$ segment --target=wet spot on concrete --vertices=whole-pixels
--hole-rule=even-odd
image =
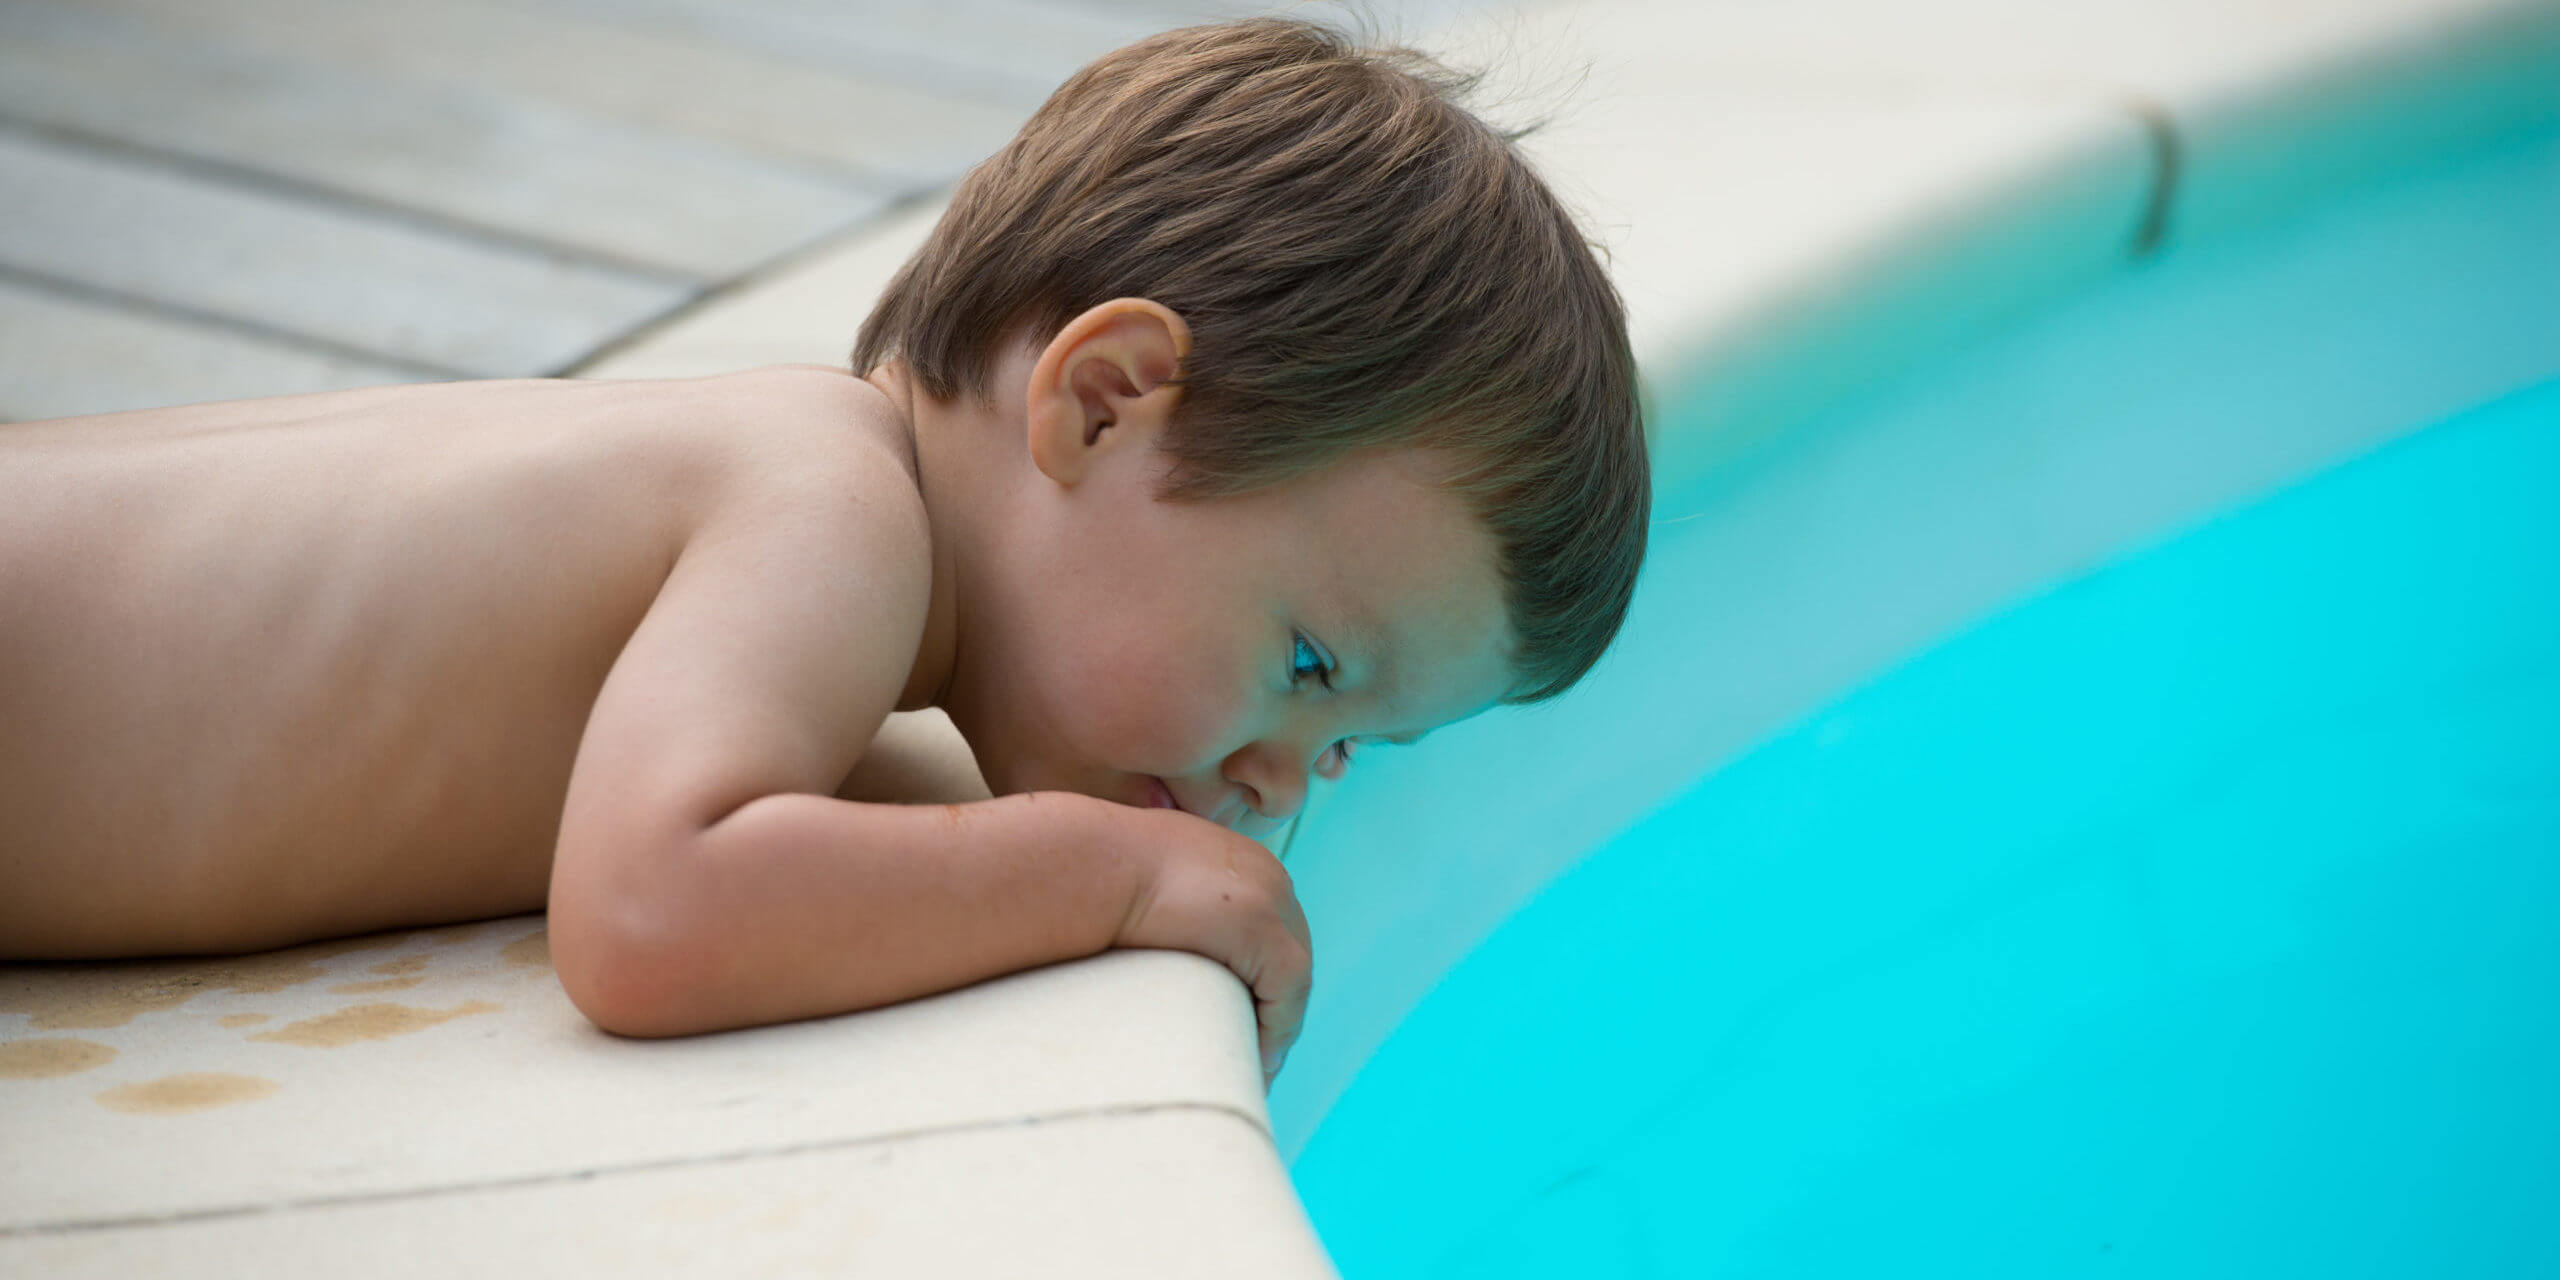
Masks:
[[[368,1003],[292,1023],[275,1030],[255,1035],[250,1039],[317,1047],[337,1047],[362,1041],[380,1040],[417,1032],[457,1018],[496,1011],[503,1007],[493,1002],[474,1000],[441,1011],[389,1003]]]
[[[210,990],[266,995],[325,976],[323,961],[348,952],[385,946],[399,939],[397,934],[337,940],[254,955],[188,960],[86,962],[0,968],[0,1013],[28,1013],[36,1030],[98,1029],[125,1026],[141,1015],[172,1009]]]
[[[268,1020],[270,1015],[257,1012],[242,1012],[223,1016],[219,1021],[219,1025],[225,1028],[234,1028],[256,1024]]]
[[[61,1037],[57,1038],[35,1038],[0,1042],[0,1079],[25,1079],[58,1077],[96,1068],[114,1059],[118,1052],[110,1046],[84,1039]]]
[[[511,965],[549,970],[552,966],[548,944],[547,927],[538,929],[506,945],[501,951],[502,958]]]
[[[96,1094],[96,1101],[109,1109],[134,1114],[172,1114],[196,1111],[263,1098],[275,1092],[278,1086],[274,1081],[258,1077],[225,1073],[189,1073],[121,1086]]]

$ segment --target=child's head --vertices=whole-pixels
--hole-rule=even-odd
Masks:
[[[1321,468],[1361,449],[1419,446],[1448,456],[1467,501],[1493,534],[1508,600],[1518,681],[1505,700],[1526,703],[1560,694],[1594,663],[1621,624],[1645,541],[1649,481],[1622,305],[1586,239],[1506,139],[1450,100],[1467,82],[1410,51],[1366,51],[1315,25],[1267,19],[1168,32],[1102,57],[1060,87],[1005,149],[970,173],[926,245],[895,279],[862,330],[853,364],[863,370],[897,357],[922,391],[943,399],[983,395],[999,353],[1026,338],[1043,341],[1088,307],[1115,298],[1150,298],[1189,326],[1165,497],[1193,500],[1245,492]]]

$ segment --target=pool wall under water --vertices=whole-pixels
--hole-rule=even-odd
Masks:
[[[1911,1260],[1997,1275],[2139,1265],[2147,1274],[2290,1273],[2267,1249],[2370,1267],[2468,1225],[2482,1264],[2550,1246],[2514,1230],[2502,1196],[2554,1181],[2552,1114],[2515,1090],[2551,1043],[2493,1025],[2552,988],[2481,982],[2483,968],[2552,973],[2548,811],[2485,816],[2482,839],[2543,848],[2547,857],[2416,877],[2407,851],[2354,854],[2348,838],[2389,824],[2338,799],[2552,783],[2550,687],[2412,643],[2432,637],[2551,655],[2553,532],[2528,510],[2559,483],[2549,451],[2560,349],[2560,141],[2512,132],[2343,204],[2164,258],[1662,497],[1649,575],[1620,648],[1570,700],[1449,729],[1424,753],[1371,752],[1293,864],[1318,925],[1320,978],[1307,1049],[1320,1048],[1329,910],[1401,911],[1410,929],[1366,928],[1357,966],[1374,972],[1450,954],[1437,908],[1508,889],[1518,902],[1583,851],[1601,850],[1448,976],[1325,1114],[1275,1092],[1273,1113],[1310,1210],[1346,1275],[1680,1274],[1714,1265],[1800,1275]],[[2371,1165],[2451,1153],[2469,1162],[2420,1189]],[[2112,600],[2129,613],[2075,642],[2069,601]],[[2383,946],[2373,911],[2408,905],[2414,935]],[[2302,1233],[2320,1211],[2355,1217],[2326,1247]]]

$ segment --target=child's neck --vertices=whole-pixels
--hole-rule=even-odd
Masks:
[[[932,557],[932,582],[925,629],[896,709],[906,711],[944,705],[949,695],[962,621],[967,612],[963,602],[963,566],[973,562],[964,532],[973,524],[967,513],[979,460],[953,454],[980,431],[981,424],[951,421],[954,408],[918,391],[902,365],[894,361],[864,375],[864,380],[880,390],[895,407],[918,491],[926,512]]]

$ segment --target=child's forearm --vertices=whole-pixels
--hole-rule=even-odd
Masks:
[[[957,988],[992,976],[1094,954],[1111,946],[1137,901],[1143,876],[1139,862],[1109,830],[1111,804],[1081,795],[1042,792],[961,805],[882,805],[795,794],[765,796],[665,849],[562,849],[563,859],[585,855],[555,879],[551,923],[555,965],[574,1002],[605,1029],[632,1035],[677,1035],[847,1012]]]

